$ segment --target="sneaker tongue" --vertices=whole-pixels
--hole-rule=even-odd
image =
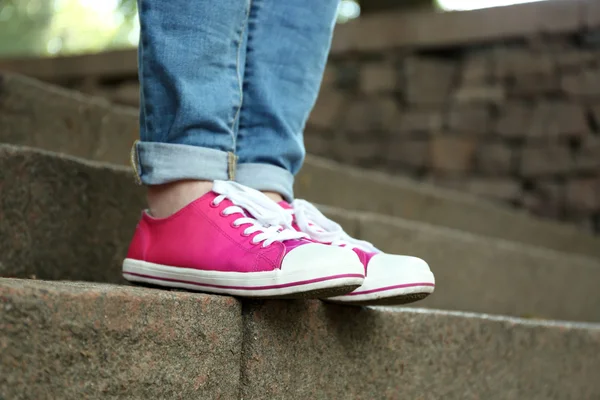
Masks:
[[[318,232],[326,232],[326,230],[320,226],[309,220],[308,225],[308,226],[312,227]],[[277,204],[284,209],[293,211],[293,206],[287,202],[286,201],[282,201]],[[302,231],[298,225],[296,221],[295,214],[291,214],[295,217],[294,218],[292,225],[297,231]]]
[[[281,201],[277,204],[284,209],[289,210],[293,209],[292,205],[285,201]]]
[[[298,225],[296,220],[295,215],[293,212],[293,206],[287,202],[285,201],[281,201],[277,203],[279,206],[286,210],[292,210],[292,218],[293,216],[292,226],[296,231],[301,232],[303,232],[302,231]]]

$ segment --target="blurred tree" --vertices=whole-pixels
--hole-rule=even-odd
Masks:
[[[37,54],[46,52],[47,40],[46,41],[47,33],[52,21],[54,13],[54,0],[0,0],[0,54],[7,55]]]
[[[137,43],[137,15],[136,0],[120,0],[116,1],[96,0],[0,0],[0,57],[6,57],[40,55],[69,54],[132,46]]]
[[[137,0],[120,0],[119,3],[119,10],[124,17],[124,18],[130,22],[133,22],[137,16]]]
[[[137,19],[137,0],[0,0],[0,56],[7,57],[30,55],[43,55],[68,54],[131,46],[136,44],[139,27]],[[366,14],[393,10],[414,9],[431,9],[435,7],[436,0],[360,0],[360,11],[356,8],[356,15],[348,18],[355,18],[359,13]]]

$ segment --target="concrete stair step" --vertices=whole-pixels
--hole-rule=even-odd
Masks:
[[[363,211],[394,216],[406,219],[460,230],[490,237],[571,253],[600,258],[600,237],[586,233],[576,227],[554,221],[538,218],[521,211],[501,206],[473,196],[402,178],[341,165],[327,160],[311,157],[307,161],[302,171],[297,178],[296,191],[299,197],[305,197],[315,202],[345,209]]]
[[[77,280],[118,283],[123,283],[120,267],[142,210],[146,206],[142,187],[136,185],[129,170],[123,167],[76,159],[48,152],[5,145],[0,145],[0,245],[0,276],[31,277],[54,280]]]
[[[0,279],[0,398],[11,399],[189,398],[224,399],[280,399],[299,398],[322,399],[438,398],[451,399],[596,399],[600,397],[600,381],[596,378],[600,365],[600,324],[533,321],[486,315],[418,309],[360,308],[344,307],[313,301],[240,302],[234,298],[101,284]]]
[[[120,266],[144,202],[142,187],[135,186],[130,172],[127,168],[76,159],[38,150],[0,144],[0,189],[2,193],[0,204],[0,244],[0,276],[25,277],[35,276],[40,279],[59,280],[80,280],[100,282],[123,283]],[[421,304],[431,307],[563,320],[600,321],[600,291],[596,290],[600,277],[600,263],[597,259],[567,254],[386,216],[325,207],[327,214],[342,223],[350,234],[372,241],[387,251],[421,256],[430,263],[437,276],[438,286],[434,295]]]
[[[302,171],[297,178],[296,191],[298,196],[319,203],[349,209],[380,213],[462,230],[492,237],[600,258],[600,239],[571,226],[532,217],[524,213],[498,206],[475,197],[379,173],[369,172],[309,156]],[[137,137],[138,125],[137,109],[114,106],[103,100],[90,97],[18,76],[0,73],[0,142],[36,147],[88,159],[125,165],[129,163],[130,146]]]
[[[241,304],[233,298],[102,284],[0,279],[0,399],[67,399],[144,398],[148,399],[237,398],[239,391],[242,335]]]
[[[435,274],[437,283],[435,293],[417,304],[422,307],[490,313],[532,318],[575,320],[600,322],[600,292],[597,287],[600,280],[600,260],[596,259],[478,235],[471,233],[372,213],[356,212],[325,206],[319,206],[324,213],[344,226],[345,230],[351,235],[377,244],[380,249],[390,253],[414,255],[427,260]]]

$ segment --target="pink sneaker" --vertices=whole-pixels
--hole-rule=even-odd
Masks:
[[[295,200],[292,206],[285,202],[279,204],[294,215],[294,226],[297,230],[308,234],[312,239],[338,247],[352,248],[359,257],[364,266],[366,276],[363,285],[350,293],[328,298],[325,300],[340,303],[358,305],[392,305],[405,304],[423,299],[433,292],[435,287],[435,278],[428,265],[424,260],[409,256],[387,254],[380,251],[370,243],[352,238],[344,232],[340,225],[326,218],[316,207],[304,200]]]
[[[137,227],[126,258],[123,263],[123,277],[129,281],[229,295],[266,298],[272,297],[289,298],[334,296],[349,292],[360,286],[364,280],[364,269],[357,255],[351,251],[314,242],[291,226],[292,217],[263,194],[234,182],[214,181],[214,189],[168,218],[157,219],[144,212]]]

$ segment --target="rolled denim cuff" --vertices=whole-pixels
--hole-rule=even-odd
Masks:
[[[155,142],[145,142],[137,141],[132,147],[131,162],[140,183],[147,185],[157,185],[182,180],[229,180],[235,167],[235,157],[232,153],[196,146]]]
[[[293,201],[293,190],[294,176],[290,172],[283,168],[267,164],[255,163],[238,164],[235,176],[235,181],[241,184],[260,191],[271,191],[281,194],[287,202]]]

